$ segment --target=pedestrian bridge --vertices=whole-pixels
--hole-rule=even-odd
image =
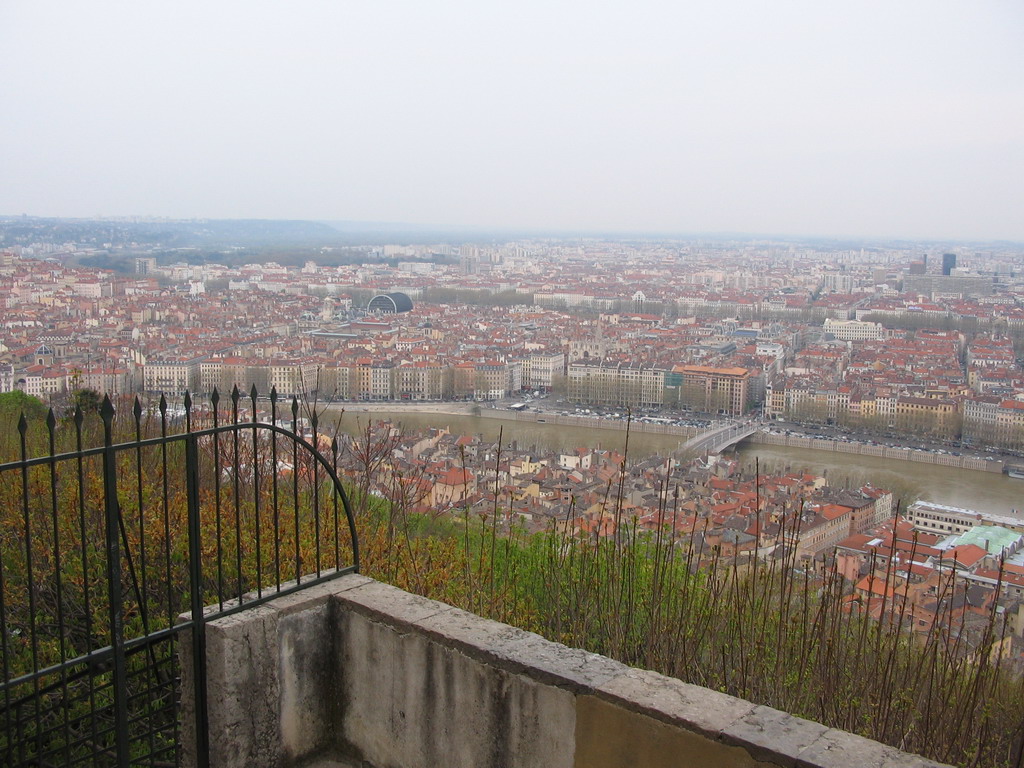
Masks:
[[[697,434],[692,438],[681,445],[678,452],[682,454],[694,455],[711,454],[717,454],[726,448],[737,443],[753,434],[758,429],[756,425],[749,423],[731,423],[716,427]]]

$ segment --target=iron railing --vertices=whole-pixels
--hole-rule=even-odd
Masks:
[[[4,766],[127,765],[174,766],[180,763],[178,638],[188,631],[194,647],[197,760],[206,763],[204,627],[207,621],[358,569],[358,548],[352,511],[338,476],[338,442],[319,433],[316,410],[304,414],[296,398],[290,402],[290,422],[281,419],[276,389],[262,402],[254,386],[246,398],[236,388],[225,402],[215,390],[202,408],[186,392],[182,405],[171,407],[163,396],[151,411],[136,397],[132,408],[118,412],[108,397],[88,414],[80,405],[61,421],[51,409],[42,425],[21,417],[16,435],[0,435],[0,460],[14,459],[0,465],[0,761]]]

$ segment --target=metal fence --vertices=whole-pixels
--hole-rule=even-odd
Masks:
[[[236,389],[224,400],[216,392],[201,406],[186,393],[181,404],[172,407],[164,397],[149,410],[137,397],[131,407],[117,410],[109,398],[86,413],[80,405],[62,419],[51,410],[42,424],[20,418],[16,435],[0,435],[0,486],[0,761],[4,766],[127,765],[172,766],[180,764],[178,639],[187,631],[195,648],[203,649],[205,622],[358,569],[358,548],[352,511],[337,474],[339,444],[318,431],[318,415],[293,399],[282,417],[276,390],[261,400],[255,388],[245,397]],[[205,653],[194,653],[196,722],[205,723]],[[203,726],[195,736],[199,765],[205,764],[208,735]]]

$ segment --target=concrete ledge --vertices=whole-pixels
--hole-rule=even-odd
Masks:
[[[726,729],[753,711],[756,706],[750,702],[687,683],[647,670],[628,668],[623,674],[601,686],[595,694],[619,706],[692,731],[711,739],[719,740]]]
[[[628,766],[643,766],[647,768],[702,768],[706,766],[719,766],[723,768],[746,768],[752,766],[768,766],[774,764],[757,761],[746,749],[706,737],[694,731],[670,724],[593,696],[580,696],[577,703],[576,751],[574,765],[580,768],[624,768]]]
[[[457,648],[466,655],[510,672],[528,675],[536,680],[578,692],[589,691],[594,686],[621,674],[629,668],[614,660],[578,649],[570,648],[548,641],[536,634],[493,621],[485,620],[475,614],[453,608],[444,613],[432,616],[415,624],[432,640]]]
[[[499,766],[530,768],[595,768],[777,765],[797,768],[918,767],[939,765],[872,741],[775,710],[545,640],[539,636],[351,574],[207,625],[212,765],[229,766],[354,765],[364,768],[411,768]],[[185,677],[192,668],[183,657]]]

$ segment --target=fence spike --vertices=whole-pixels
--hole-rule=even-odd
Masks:
[[[241,396],[237,384],[234,384],[230,395],[231,403],[231,417],[233,423],[237,424],[239,419],[239,401]]]
[[[100,409],[100,414],[105,424],[109,426],[112,422],[115,411],[114,407],[110,399],[109,395],[104,395],[104,399]]]

